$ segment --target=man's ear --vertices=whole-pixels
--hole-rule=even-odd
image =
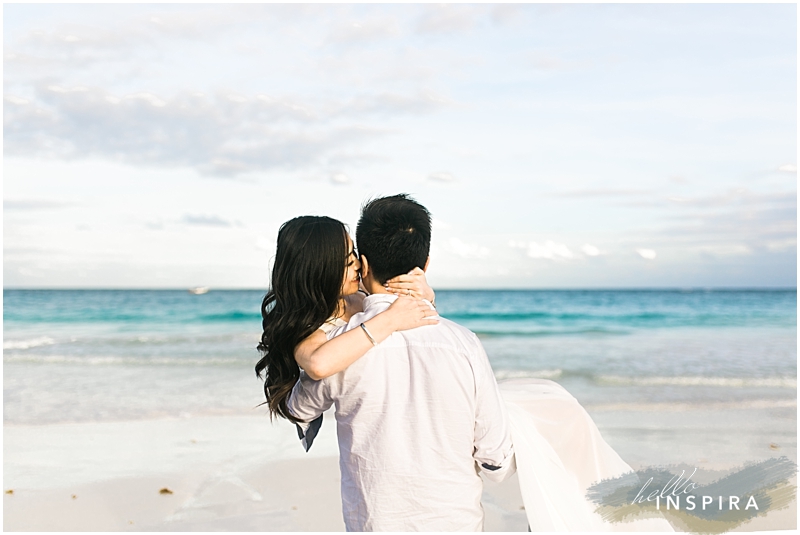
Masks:
[[[361,266],[361,270],[360,272],[362,281],[368,277],[369,273],[369,264],[367,259],[366,256],[362,255],[360,257]]]
[[[430,260],[430,256],[428,256],[426,260],[426,262],[423,268],[423,271],[426,272],[429,266]]]

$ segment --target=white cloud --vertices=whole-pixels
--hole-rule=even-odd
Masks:
[[[276,248],[276,238],[269,238],[262,236],[257,238],[255,245],[256,249],[263,251],[270,252],[274,252]]]
[[[306,108],[280,99],[269,102],[259,99],[232,102],[225,94],[210,99],[186,93],[165,99],[146,91],[119,97],[98,89],[51,87],[47,91],[39,89],[35,105],[7,107],[4,118],[5,155],[43,157],[50,159],[66,159],[103,157],[135,165],[186,166],[208,175],[227,176],[279,167],[300,168],[321,164],[325,158],[349,159],[341,151],[360,142],[387,133],[382,129],[327,120],[332,116],[321,118],[310,116]]]
[[[72,206],[74,203],[63,201],[43,200],[37,199],[7,199],[3,201],[3,206],[4,210],[36,210],[60,208]]]
[[[445,33],[468,30],[475,25],[479,10],[483,11],[482,6],[476,6],[460,4],[439,4],[425,6],[425,11],[418,23],[416,31],[422,34]]]
[[[281,167],[299,169],[339,161],[350,161],[354,146],[388,133],[387,128],[364,125],[362,119],[377,115],[402,116],[431,112],[444,105],[445,100],[431,93],[403,95],[383,92],[347,100],[313,99],[309,102],[257,94],[254,99],[242,94],[222,93],[208,97],[191,90],[171,97],[162,97],[150,92],[115,95],[101,89],[76,86],[51,85],[35,87],[37,98],[25,106],[8,106],[4,116],[5,155],[43,157],[50,159],[105,158],[136,165],[185,166],[206,174],[229,176]],[[448,180],[443,174],[438,180]]]
[[[657,256],[655,251],[651,249],[641,248],[639,248],[635,250],[641,257],[648,260],[652,260],[656,258],[656,256]]]
[[[386,19],[388,20],[371,20],[346,23],[340,26],[331,33],[328,38],[328,42],[339,43],[362,43],[368,41],[372,41],[389,38],[399,35],[400,31],[395,21]]]
[[[527,257],[538,259],[547,259],[551,260],[562,259],[571,259],[576,257],[564,243],[557,243],[551,240],[548,240],[542,244],[533,241],[529,243],[512,241],[508,244],[514,248],[525,249]]]
[[[434,218],[432,218],[432,226],[433,230],[448,230],[452,228],[453,227],[449,224],[441,220]]]
[[[584,244],[581,248],[582,252],[587,256],[593,257],[602,254],[600,250],[596,247],[592,245],[588,244]]]
[[[707,253],[723,256],[738,255],[747,255],[752,253],[751,247],[741,244],[720,244],[718,245],[710,245],[698,247],[697,250]]]
[[[199,215],[187,214],[182,217],[182,222],[189,225],[199,226],[231,227],[232,223],[216,215]]]
[[[791,238],[782,240],[769,242],[765,245],[769,251],[782,251],[787,250],[792,248],[796,248],[797,242],[795,238]]]
[[[334,113],[344,115],[381,114],[422,114],[436,111],[450,104],[450,100],[431,91],[421,91],[408,95],[384,92],[372,95],[363,95],[355,97],[349,102],[342,106]]]
[[[578,189],[576,190],[553,193],[551,196],[567,198],[583,198],[606,197],[620,197],[641,196],[645,196],[651,193],[649,190],[634,189]]]
[[[796,165],[792,164],[786,164],[779,167],[778,171],[790,173],[797,173],[797,169]]]
[[[343,185],[351,183],[349,176],[344,173],[339,172],[331,175],[330,180],[333,183],[339,185]]]
[[[446,248],[450,251],[463,258],[472,258],[479,259],[488,257],[491,251],[487,248],[476,244],[467,243],[462,241],[457,238],[451,238],[447,243],[448,247]]]
[[[22,98],[11,95],[5,95],[4,98],[7,102],[18,105],[25,105],[29,103],[30,102],[26,99]]]
[[[451,173],[443,172],[437,172],[431,173],[428,177],[428,179],[437,182],[442,182],[446,183],[448,182],[452,182],[456,179]]]
[[[144,101],[156,107],[163,107],[167,105],[165,101],[150,93],[144,92],[134,94],[125,96],[124,99],[136,99]],[[72,91],[76,91],[73,88]]]
[[[538,53],[531,56],[530,61],[533,67],[539,70],[557,70],[563,68],[563,62],[558,58],[544,54]]]

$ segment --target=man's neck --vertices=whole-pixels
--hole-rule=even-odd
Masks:
[[[388,291],[384,286],[372,280],[364,281],[364,286],[369,295],[382,294],[387,294],[391,295],[393,292]]]

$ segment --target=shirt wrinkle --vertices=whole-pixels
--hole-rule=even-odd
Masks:
[[[438,324],[393,334],[341,373],[316,382],[302,374],[289,399],[289,410],[298,417],[311,420],[333,404],[336,408],[337,432],[339,440],[343,514],[347,531],[483,530],[483,509],[480,502],[483,484],[478,474],[481,464],[488,465],[484,472],[489,479],[498,481],[514,473],[513,452],[506,412],[485,352],[475,334],[444,318]],[[393,295],[375,294],[364,298],[364,312],[354,315],[348,324],[331,330],[328,337],[353,329],[388,307],[397,298]]]

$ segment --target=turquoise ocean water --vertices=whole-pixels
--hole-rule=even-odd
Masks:
[[[796,399],[797,291],[744,291],[579,290],[562,291],[471,291],[439,290],[436,299],[439,312],[479,334],[498,378],[541,377],[561,382],[587,407],[605,405],[700,403],[769,404]],[[260,335],[260,303],[264,291],[211,291],[203,296],[177,290],[4,290],[4,422],[14,424],[133,419],[201,414],[263,413],[261,385],[252,371],[259,354],[254,349]]]

